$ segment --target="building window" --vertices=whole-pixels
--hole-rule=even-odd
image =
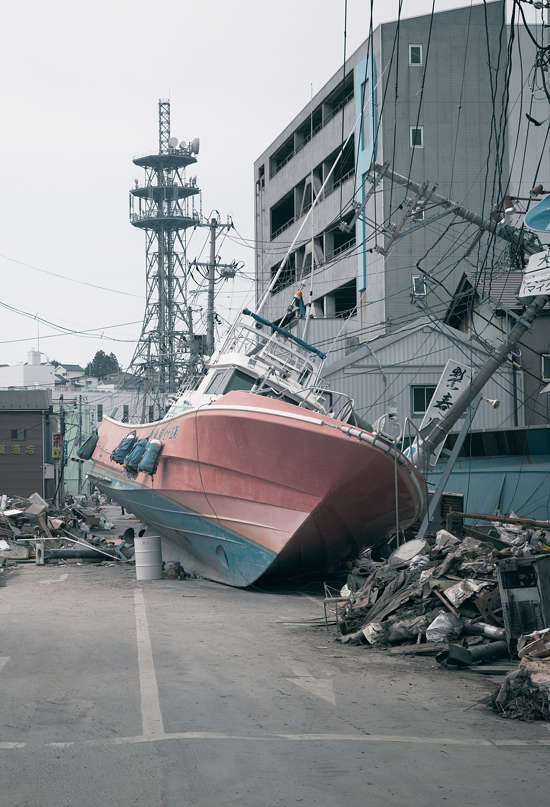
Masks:
[[[413,148],[423,148],[423,126],[418,127],[410,127],[410,146]]]
[[[103,417],[103,405],[101,404],[97,404],[97,419],[98,423],[102,421]]]
[[[413,297],[423,297],[427,296],[427,286],[424,277],[420,276],[412,276],[412,289]]]
[[[430,401],[436,389],[435,385],[415,385],[411,387],[412,413],[413,416],[423,416],[426,412]]]
[[[154,407],[155,406],[151,405],[149,407],[149,416],[148,418],[149,422],[153,422],[154,420]]]
[[[11,432],[11,440],[25,441],[26,437],[26,430],[24,429],[12,429]]]
[[[541,370],[542,380],[546,382],[550,381],[550,354],[541,354]]]
[[[129,421],[129,405],[123,405],[123,414],[122,421],[126,423]]]
[[[422,45],[418,44],[409,44],[409,66],[422,66],[423,62],[423,50]]]

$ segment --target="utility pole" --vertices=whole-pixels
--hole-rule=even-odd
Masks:
[[[78,445],[81,446],[82,444],[82,395],[79,395],[79,414],[78,437]],[[81,494],[82,482],[82,463],[78,461],[78,485],[77,490],[79,495]]]
[[[210,233],[210,253],[208,271],[208,289],[207,312],[207,354],[212,355],[214,351],[214,313],[214,307],[216,248],[217,220],[213,215],[209,223]]]
[[[193,261],[191,266],[207,269],[208,286],[207,291],[207,311],[206,318],[207,324],[206,343],[206,355],[214,354],[215,344],[215,293],[216,269],[222,278],[231,278],[235,276],[238,267],[235,261],[230,264],[222,264],[217,262],[216,249],[216,243],[218,231],[229,230],[234,225],[230,219],[224,224],[219,224],[219,211],[214,211],[209,220],[197,226],[209,227],[210,237],[209,263]]]
[[[64,400],[63,395],[60,395],[59,401],[60,407],[60,432],[61,436],[60,457],[60,469],[59,492],[59,503],[62,505],[65,499],[64,479],[65,473],[65,433],[66,429],[65,422],[65,417]]]
[[[549,295],[539,294],[529,304],[499,348],[482,366],[467,388],[461,393],[453,405],[440,420],[428,424],[420,433],[418,443],[418,453],[414,460],[415,465],[420,469],[427,467],[432,450],[443,441],[468,407],[481,392],[487,382],[497,370],[506,360],[526,331],[531,328],[534,321],[541,312],[550,298]]]
[[[353,219],[349,224],[341,227],[346,231],[350,231],[356,221],[364,212],[367,202],[371,197],[380,181],[386,178],[414,193],[414,197],[404,201],[400,222],[386,227],[387,241],[385,247],[377,247],[376,251],[384,255],[388,254],[395,241],[440,219],[451,214],[478,227],[480,235],[485,232],[493,234],[517,246],[520,235],[518,229],[502,221],[486,219],[458,203],[436,193],[437,184],[426,183],[420,184],[390,169],[388,162],[383,165],[374,164],[367,174],[367,179],[371,186],[363,203],[356,205]],[[522,231],[522,248],[526,254],[532,254],[542,249],[540,241],[534,232]],[[426,214],[420,222],[415,223],[412,217],[415,208],[425,210]]]

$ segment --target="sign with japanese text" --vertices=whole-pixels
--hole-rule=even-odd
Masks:
[[[0,445],[0,455],[11,455],[15,456],[32,455],[36,453],[36,446],[32,444],[10,443],[7,444],[2,442]]]
[[[530,256],[527,266],[525,269],[521,287],[517,298],[523,298],[536,296],[542,294],[546,294],[550,295],[550,253],[547,249]]]
[[[469,386],[471,379],[471,372],[469,368],[454,360],[449,360],[444,369],[434,393],[430,401],[420,426],[420,431],[435,420],[441,420],[446,413],[454,404],[462,392]],[[430,456],[430,464],[435,467],[445,441],[444,439],[433,451]]]
[[[61,457],[62,439],[62,435],[59,433],[53,433],[52,436],[52,448],[51,455],[53,459],[58,459]]]

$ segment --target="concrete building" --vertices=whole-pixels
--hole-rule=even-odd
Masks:
[[[57,460],[63,459],[63,486],[65,493],[74,495],[83,492],[86,482],[87,464],[73,461],[79,447],[87,436],[97,428],[105,416],[112,416],[129,423],[142,421],[135,378],[125,373],[117,373],[102,380],[84,375],[84,371],[79,365],[39,363],[41,354],[37,351],[30,351],[25,364],[0,367],[0,388],[16,392],[39,388],[48,396],[49,406],[59,422],[59,429],[64,430]]]
[[[50,364],[41,364],[41,355],[39,351],[31,350],[28,354],[27,362],[15,365],[5,365],[0,367],[0,389],[15,388],[53,388],[55,381],[56,368]]]
[[[58,441],[57,423],[52,411],[50,390],[8,390],[0,392],[0,494],[26,497],[36,491],[44,498],[51,498],[55,495],[57,476],[59,470],[57,459],[59,449]]]
[[[525,111],[540,121],[547,119],[547,100],[532,96],[526,72],[535,64],[535,49],[524,29],[509,30],[505,23],[505,3],[500,1],[426,15],[380,25],[278,136],[254,163],[257,300],[263,296],[316,196],[319,200],[263,310],[273,320],[283,315],[298,288],[311,306],[306,338],[327,353],[327,384],[337,388],[331,367],[339,360],[354,370],[354,394],[359,410],[372,409],[372,382],[357,370],[364,365],[362,343],[399,333],[400,350],[410,356],[412,373],[418,373],[411,323],[430,321],[454,325],[441,338],[448,344],[477,336],[478,328],[447,316],[461,279],[481,270],[481,301],[507,330],[518,304],[509,282],[521,265],[507,241],[498,238],[493,248],[475,225],[447,214],[429,199],[433,190],[486,218],[507,192],[526,196],[535,181],[550,180],[550,150],[544,150],[546,129],[527,122]],[[514,372],[499,396],[503,408],[487,415],[493,428],[547,423],[548,413],[536,396],[550,370],[550,317],[543,317],[535,325],[528,350],[522,353],[523,372]],[[482,289],[507,282],[506,306],[492,307]],[[403,396],[397,404],[401,417],[411,416],[410,385],[402,373]],[[405,188],[390,174],[392,170],[424,187],[421,195]],[[430,385],[435,382],[444,365],[443,353],[429,362]],[[389,168],[373,188],[369,170],[373,163]],[[342,133],[352,136],[332,176],[328,176],[342,145]],[[487,354],[482,340],[472,346],[478,359]],[[506,52],[510,48],[513,68],[508,76]],[[304,336],[304,323],[294,325]]]
[[[438,193],[456,199],[474,211],[490,213],[491,198],[485,198],[485,171],[492,172],[490,145],[494,115],[500,116],[500,100],[492,101],[495,78],[487,64],[498,65],[498,49],[505,44],[504,2],[435,13],[432,24],[429,15],[399,21],[380,25],[347,61],[345,67],[332,77],[255,162],[256,271],[258,299],[270,283],[287,245],[292,241],[332,167],[342,145],[342,134],[352,136],[314,211],[312,224],[306,227],[264,310],[269,318],[282,315],[296,290],[301,287],[316,316],[344,316],[357,305],[358,315],[350,320],[348,330],[359,330],[361,339],[393,330],[418,313],[413,286],[416,262],[426,253],[448,222],[429,229],[421,226],[395,243],[388,255],[383,254],[393,233],[388,224],[397,225],[406,191],[386,176],[355,223],[352,202],[363,203],[370,187],[366,174],[374,158],[380,165],[387,161],[395,171],[417,181],[438,184]],[[453,228],[432,251],[423,266],[427,271],[439,264],[457,233]],[[424,215],[421,201],[417,212],[411,212],[405,224],[420,224]],[[438,298],[428,290],[427,304],[438,306]]]

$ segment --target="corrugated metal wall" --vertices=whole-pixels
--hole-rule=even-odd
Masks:
[[[330,388],[345,392],[354,398],[358,413],[371,423],[391,407],[397,408],[401,422],[407,417],[412,417],[411,389],[413,385],[436,385],[447,360],[453,359],[465,364],[479,365],[482,356],[477,352],[469,354],[466,349],[453,343],[445,334],[427,326],[377,350],[376,341],[368,343],[372,352],[366,352],[364,343],[358,352],[361,356],[355,362],[325,376],[325,382]],[[494,409],[486,403],[481,403],[472,427],[479,428],[510,427],[514,425],[514,411],[511,368],[505,367],[489,381],[483,393],[484,397],[501,401],[499,408]],[[520,405],[518,413],[520,426],[524,424],[524,408]],[[518,393],[518,401],[523,401],[522,389]],[[414,422],[421,422],[419,416]]]

